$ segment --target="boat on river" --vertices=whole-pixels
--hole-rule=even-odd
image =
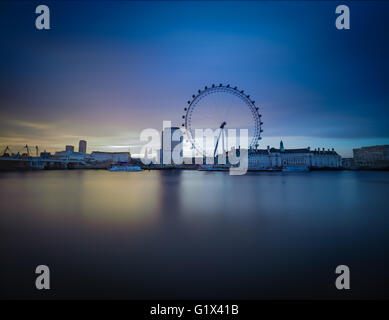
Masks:
[[[309,167],[305,166],[286,166],[282,168],[282,171],[285,172],[308,172],[310,171]]]
[[[135,172],[142,171],[142,170],[139,166],[131,165],[126,165],[122,166],[113,166],[107,170],[114,172]]]
[[[228,171],[229,169],[230,168],[226,166],[210,165],[200,165],[200,168],[199,166],[198,171]]]

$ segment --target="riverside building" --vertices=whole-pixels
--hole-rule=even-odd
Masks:
[[[353,149],[353,157],[354,163],[357,167],[376,168],[385,168],[389,167],[389,145],[375,145],[377,146],[372,146],[357,148]]]
[[[340,168],[342,164],[341,157],[334,149],[328,150],[318,148],[313,150],[310,149],[310,147],[298,149],[285,149],[281,140],[279,149],[267,147],[265,150],[257,149],[251,149],[249,153],[249,170],[264,170],[289,167],[304,167],[312,169],[336,168]]]

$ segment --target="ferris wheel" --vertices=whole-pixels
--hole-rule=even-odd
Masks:
[[[255,105],[255,101],[251,100],[249,95],[245,94],[244,90],[240,90],[236,87],[221,84],[217,85],[213,84],[210,88],[206,86],[203,90],[198,90],[197,94],[193,94],[191,100],[187,101],[188,106],[184,109],[185,113],[182,117],[183,121],[182,125],[185,129],[187,140],[198,153],[202,155],[209,154],[204,148],[203,142],[196,139],[196,129],[211,129],[219,132],[213,153],[213,157],[222,146],[222,152],[227,151],[233,147],[237,147],[226,134],[229,129],[234,129],[237,133],[236,138],[239,138],[239,129],[247,129],[249,138],[248,145],[250,149],[258,147],[258,143],[261,138],[262,128],[261,114],[259,114],[259,108]]]

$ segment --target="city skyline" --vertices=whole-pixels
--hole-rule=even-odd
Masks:
[[[169,120],[180,127],[182,111],[188,98],[197,90],[213,83],[229,83],[243,89],[256,100],[263,116],[263,138],[259,147],[263,149],[268,145],[275,147],[283,140],[287,148],[311,147],[334,148],[342,156],[351,156],[353,148],[369,145],[389,144],[388,116],[388,47],[385,34],[388,24],[379,8],[387,3],[360,4],[347,2],[351,11],[351,30],[340,31],[335,28],[335,8],[333,3],[306,3],[233,2],[215,3],[208,2],[134,3],[96,3],[91,6],[87,3],[51,3],[52,29],[47,31],[36,31],[34,23],[35,4],[1,5],[1,34],[4,41],[4,50],[0,53],[2,69],[0,77],[0,145],[39,145],[41,149],[59,151],[69,144],[76,145],[79,139],[88,140],[88,150],[127,151],[138,155],[140,147],[139,134],[145,128],[162,129],[162,120]]]

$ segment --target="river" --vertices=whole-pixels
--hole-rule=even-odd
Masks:
[[[122,298],[126,299],[213,298],[251,299],[256,298],[278,299],[299,298],[337,299],[352,298],[389,298],[389,212],[388,208],[389,172],[345,171],[317,171],[305,173],[249,173],[244,176],[231,176],[226,172],[174,171],[112,172],[101,170],[69,170],[65,171],[0,172],[1,284],[0,293],[2,298]],[[42,264],[50,267],[51,289],[44,291],[35,290],[35,267]],[[335,286],[335,267],[346,264],[350,269],[351,289],[339,291]]]

